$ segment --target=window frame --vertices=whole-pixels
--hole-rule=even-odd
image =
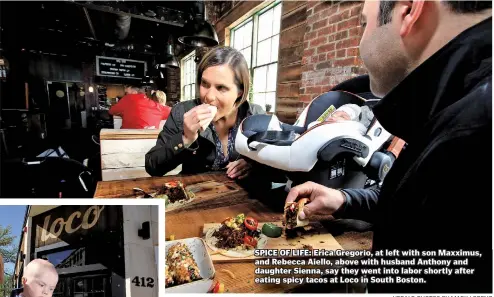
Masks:
[[[249,72],[252,79],[251,84],[255,81],[254,74],[256,68],[266,67],[267,71],[268,71],[270,65],[277,64],[278,66],[279,60],[279,38],[281,34],[281,13],[279,22],[280,28],[278,31],[278,33],[265,38],[261,42],[268,39],[272,39],[273,37],[278,36],[278,50],[277,57],[276,61],[257,65],[257,49],[259,41],[259,32],[258,28],[259,24],[259,17],[266,12],[272,9],[274,10],[277,6],[282,4],[282,0],[276,0],[271,3],[255,12],[244,20],[230,29],[230,46],[234,48],[235,37],[235,33],[250,22],[252,22],[251,46],[251,62],[249,66]],[[252,91],[252,95],[256,94],[260,94],[275,93],[275,104],[271,108],[270,112],[275,112],[277,103],[277,93],[278,67],[276,67],[276,85],[274,91],[267,91],[254,93],[254,88]],[[261,107],[265,110],[265,105]],[[240,50],[244,50],[246,47]]]
[[[183,101],[195,99],[197,94],[196,78],[197,70],[197,66],[195,62],[195,59],[196,55],[195,50],[192,50],[192,51],[181,59],[180,64],[183,66],[179,68],[181,69],[180,82],[181,86],[180,101]],[[191,79],[192,82],[188,84],[185,84],[185,80],[186,70],[187,67],[185,63],[189,61],[192,61],[194,69],[192,80]],[[190,85],[191,87],[191,98],[186,99],[185,96],[185,87]]]

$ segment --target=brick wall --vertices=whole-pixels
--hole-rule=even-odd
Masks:
[[[299,95],[299,91],[302,81],[302,61],[304,50],[304,40],[307,24],[307,1],[284,1],[282,4],[282,9],[278,63],[277,99],[276,114],[281,121],[289,123],[295,123],[297,112],[303,105],[300,101]]]
[[[363,31],[359,25],[360,12],[363,5],[360,1],[344,1],[336,3],[332,1],[325,2],[317,1],[308,1],[307,8],[307,24],[304,39],[304,50],[302,60],[302,78],[300,90],[300,101],[307,105],[315,96],[328,91],[335,85],[352,77],[367,73],[359,56],[359,44]]]
[[[180,101],[181,92],[180,81],[181,77],[180,79],[181,72],[180,68],[175,69],[167,68],[166,71],[166,87],[167,103],[168,101],[172,105],[175,103]]]

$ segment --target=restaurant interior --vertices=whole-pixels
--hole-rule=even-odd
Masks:
[[[179,102],[197,98],[196,68],[203,55],[216,44],[230,46],[240,51],[246,59],[252,79],[249,101],[258,104],[269,115],[274,115],[283,123],[294,124],[313,99],[352,78],[364,75],[366,70],[358,56],[358,43],[362,33],[358,19],[362,4],[357,2],[305,1],[276,1],[195,1],[129,2],[125,1],[1,2],[0,58],[1,134],[1,197],[29,197],[90,198],[98,196],[96,189],[100,181],[117,181],[149,177],[144,167],[144,155],[155,143],[160,130],[130,131],[120,128],[123,119],[109,114],[109,108],[125,95],[125,86],[137,83],[149,90],[162,90],[166,95],[166,105],[172,107]],[[177,175],[182,170],[179,166],[166,175]],[[340,164],[331,170],[341,172]],[[132,152],[125,147],[139,147]]]
[[[172,106],[180,100],[180,73],[178,59],[194,50],[194,46],[178,43],[178,38],[186,35],[185,21],[204,10],[204,4],[187,1],[139,2],[76,2],[72,1],[54,2],[22,2],[1,2],[0,74],[2,174],[1,197],[57,197],[61,191],[64,197],[92,197],[96,180],[101,180],[99,133],[103,128],[114,129],[118,122],[108,112],[109,108],[125,95],[125,86],[137,81],[167,94],[167,105]],[[111,71],[111,62],[128,65],[123,71]],[[76,177],[82,172],[89,172],[81,176],[87,185],[81,187]],[[13,186],[22,179],[23,186]]]

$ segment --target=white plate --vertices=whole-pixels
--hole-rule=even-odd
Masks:
[[[169,288],[165,288],[165,293],[207,293],[211,286],[212,286],[215,275],[215,270],[211,259],[206,247],[204,240],[200,238],[190,238],[165,242],[165,256],[168,252],[169,248],[175,244],[180,242],[186,245],[190,251],[199,268],[202,279],[194,281],[190,283],[174,286]]]

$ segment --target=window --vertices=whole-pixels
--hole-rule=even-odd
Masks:
[[[277,1],[258,12],[231,30],[231,46],[242,52],[248,64],[251,71],[253,86],[253,102],[259,105],[266,109],[267,104],[271,106],[269,111],[274,112],[276,105],[276,95],[278,60],[279,36],[280,31],[281,9],[281,1]]]
[[[196,98],[196,64],[194,60],[195,58],[195,50],[186,56],[181,60],[181,100],[188,100]]]

